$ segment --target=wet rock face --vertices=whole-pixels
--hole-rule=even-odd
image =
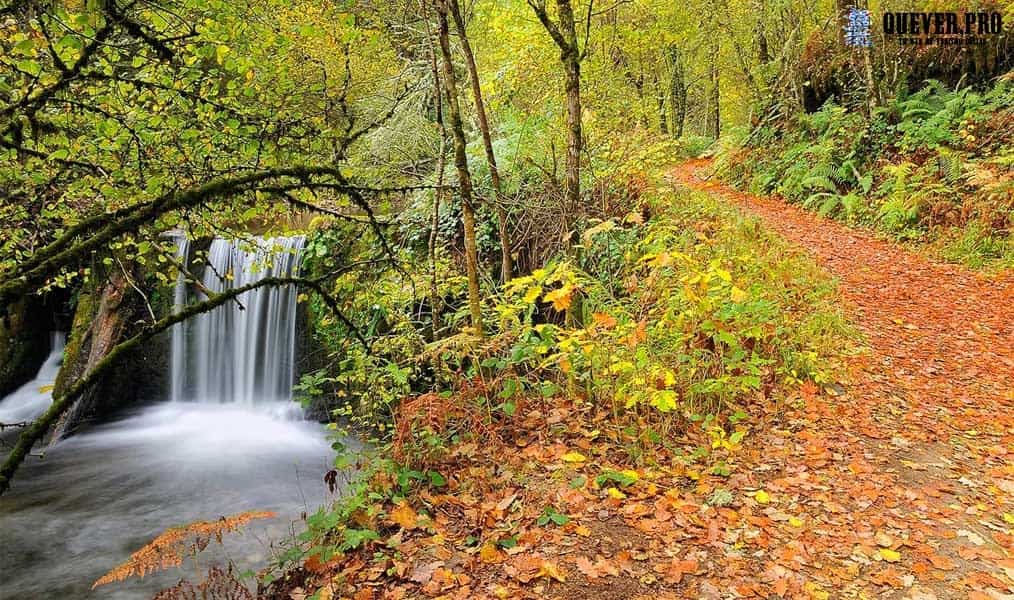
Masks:
[[[316,339],[311,330],[311,324],[313,320],[310,307],[308,302],[297,303],[295,360],[296,368],[296,382],[298,383],[301,375],[315,372],[329,367],[329,350]],[[304,417],[309,420],[325,423],[333,420],[333,411],[341,407],[337,393],[338,385],[333,383],[328,383],[323,388],[323,394],[312,399],[304,408]]]
[[[158,299],[165,295],[148,293],[148,300],[137,291],[122,271],[111,270],[108,274],[83,288],[80,293],[63,365],[56,381],[55,394],[59,393],[105,358],[114,347],[133,335],[151,319],[148,303],[152,300],[161,305],[150,307],[158,314],[167,309]],[[164,397],[167,381],[167,336],[160,336],[123,360],[105,377],[82,395],[62,417],[50,435],[52,441],[71,434],[86,423],[104,418],[144,400],[155,400]],[[135,269],[130,278],[143,282],[143,276]]]
[[[7,315],[0,315],[0,397],[5,396],[32,379],[49,352],[49,335],[50,325],[42,302],[33,298],[22,298],[8,307]]]

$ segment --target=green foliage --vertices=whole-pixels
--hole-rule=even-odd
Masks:
[[[820,214],[874,227],[903,240],[949,240],[941,256],[968,264],[986,266],[1002,263],[1003,247],[1008,243],[1014,195],[1011,184],[1011,165],[1004,162],[1011,152],[1009,140],[989,130],[1009,122],[1014,86],[1002,81],[983,93],[965,87],[954,92],[935,81],[928,81],[920,91],[894,99],[868,117],[829,103],[816,112],[759,128],[751,137],[750,146],[726,145],[716,165],[722,175],[758,194],[778,194]],[[946,231],[955,226],[966,233],[954,235]],[[980,136],[993,136],[984,142]]]
[[[647,226],[627,252],[620,291],[561,262],[526,277],[516,279],[507,287],[509,301],[498,307],[504,331],[517,331],[511,353],[490,366],[511,368],[526,375],[504,389],[512,393],[537,388],[555,372],[590,397],[620,411],[645,408],[686,417],[717,412],[771,384],[808,379],[826,381],[833,366],[825,361],[845,328],[828,304],[833,289],[803,258],[787,253],[751,223],[698,194],[687,194],[665,211],[665,219]],[[573,327],[530,321],[541,301],[563,311],[571,307],[575,294],[581,294],[585,326]],[[800,278],[806,278],[807,296],[799,297]]]
[[[973,268],[982,269],[994,268],[999,269],[1007,269],[1014,268],[1014,241],[991,231],[981,223],[973,222],[943,238],[939,242],[941,255],[948,260],[966,265]]]
[[[537,519],[536,524],[541,527],[545,527],[551,523],[557,526],[562,526],[567,524],[570,520],[567,515],[560,513],[553,506],[547,506],[543,511],[543,512]]]

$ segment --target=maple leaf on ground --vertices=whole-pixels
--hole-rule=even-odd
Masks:
[[[584,556],[579,556],[575,559],[575,563],[580,573],[591,579],[596,579],[602,576],[602,575],[590,559]]]
[[[424,584],[431,580],[436,570],[445,564],[441,561],[436,561],[436,562],[420,565],[414,569],[410,577],[413,582]]]
[[[392,522],[407,530],[416,528],[418,523],[418,513],[409,506],[407,502],[402,502],[391,512],[390,517]]]
[[[661,563],[655,566],[654,570],[665,578],[667,582],[673,583],[677,583],[681,582],[684,575],[696,573],[699,568],[699,564],[697,560],[690,559],[686,560],[674,559],[668,563]]]

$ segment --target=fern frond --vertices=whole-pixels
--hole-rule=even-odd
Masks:
[[[184,526],[169,529],[158,536],[151,542],[130,556],[127,560],[104,575],[93,584],[92,589],[102,585],[127,579],[135,575],[141,577],[151,573],[180,565],[187,554],[192,550],[201,551],[213,537],[221,544],[222,535],[236,530],[254,520],[276,517],[276,513],[264,511],[249,511],[212,521],[199,521]]]

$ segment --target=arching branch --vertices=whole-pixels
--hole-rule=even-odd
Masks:
[[[342,312],[337,302],[326,290],[320,280],[295,277],[270,277],[236,288],[219,293],[205,301],[190,305],[145,327],[132,337],[113,347],[109,353],[84,375],[76,380],[63,394],[54,398],[48,409],[30,425],[24,428],[0,469],[0,496],[10,488],[12,477],[28,455],[32,447],[43,438],[64,412],[68,410],[80,395],[114,367],[127,355],[156,336],[173,326],[199,314],[207,312],[232,300],[245,292],[267,286],[294,285],[308,287],[321,296],[330,309],[353,333],[359,342],[369,351],[370,346],[361,333]]]
[[[119,211],[89,218],[75,226],[65,234],[20,263],[14,270],[0,277],[0,308],[15,297],[34,290],[63,269],[75,265],[116,238],[135,231],[171,211],[196,207],[205,203],[261,190],[278,192],[283,190],[324,188],[334,190],[344,195],[364,213],[387,251],[393,254],[382,233],[382,228],[367,200],[369,196],[391,192],[403,191],[410,188],[383,189],[352,185],[343,175],[337,166],[303,166],[263,170],[213,180],[203,185],[164,195],[150,202],[141,203]],[[321,181],[322,176],[336,181]],[[293,183],[277,183],[295,179]],[[86,239],[78,240],[88,234]]]

